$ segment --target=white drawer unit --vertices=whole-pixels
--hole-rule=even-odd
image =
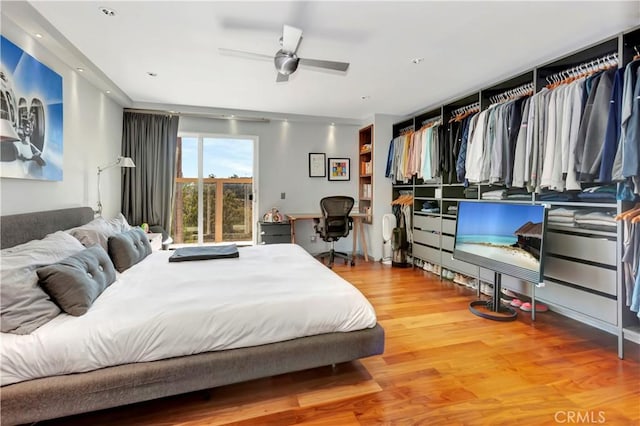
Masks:
[[[443,219],[442,222],[442,232],[445,234],[455,235],[456,227],[456,221],[451,219]]]
[[[440,264],[441,261],[440,256],[440,250],[436,249],[415,243],[412,245],[413,251],[413,256],[420,259],[431,263]]]
[[[550,256],[545,257],[544,271],[544,275],[550,278],[559,280],[582,287],[615,296],[617,292],[616,270],[596,266],[584,263],[575,262]]]
[[[552,305],[559,305],[577,312],[613,325],[617,325],[617,304],[616,300],[590,293],[564,285],[555,283],[551,280],[545,280],[545,286],[541,288],[536,288],[536,298]]]
[[[584,236],[560,233],[548,231],[546,235],[545,244],[545,249],[546,253],[551,253],[608,265],[616,267],[616,242],[600,236]]]
[[[420,230],[414,229],[413,236],[414,242],[423,244],[431,246],[435,248],[440,248],[440,236],[438,233],[422,231]]]
[[[442,235],[441,240],[442,240],[441,244],[443,249],[446,250],[453,252],[454,246],[454,241],[455,241],[454,237],[445,235]]]
[[[414,215],[413,217],[414,227],[422,230],[429,231],[435,231],[440,232],[440,228],[441,224],[440,225],[441,218],[434,216]]]

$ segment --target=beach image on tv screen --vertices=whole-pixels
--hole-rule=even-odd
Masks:
[[[544,206],[530,206],[510,204],[461,202],[458,209],[458,219],[455,243],[455,250],[491,259],[500,262],[534,271],[538,271],[540,267],[540,253],[542,238],[544,215]]]

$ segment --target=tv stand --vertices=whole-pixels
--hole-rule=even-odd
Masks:
[[[517,311],[509,306],[504,306],[501,302],[501,280],[502,274],[498,272],[494,272],[494,282],[492,298],[488,300],[478,300],[470,302],[469,309],[472,313],[480,317],[492,320],[505,322],[515,320],[517,316]],[[478,292],[480,288],[480,284],[478,284]],[[490,313],[495,311],[495,314]],[[483,309],[476,309],[481,307]]]

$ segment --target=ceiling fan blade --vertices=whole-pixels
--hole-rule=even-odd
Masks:
[[[286,75],[281,73],[277,73],[276,83],[277,82],[287,82],[289,79],[289,75]]]
[[[267,55],[256,53],[224,48],[218,48],[219,52],[224,55],[233,56],[250,59],[266,60],[273,61],[273,55]]]
[[[296,53],[300,40],[302,37],[302,30],[288,25],[283,25],[282,50],[290,53]]]
[[[299,58],[299,64],[309,66],[334,70],[346,72],[350,64],[349,63],[332,61],[321,60],[313,59]]]

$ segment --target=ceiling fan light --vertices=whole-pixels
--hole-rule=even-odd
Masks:
[[[276,53],[274,59],[274,63],[276,68],[279,73],[285,75],[289,75],[296,71],[298,64],[298,59],[296,55],[292,53],[286,52],[281,50]]]

